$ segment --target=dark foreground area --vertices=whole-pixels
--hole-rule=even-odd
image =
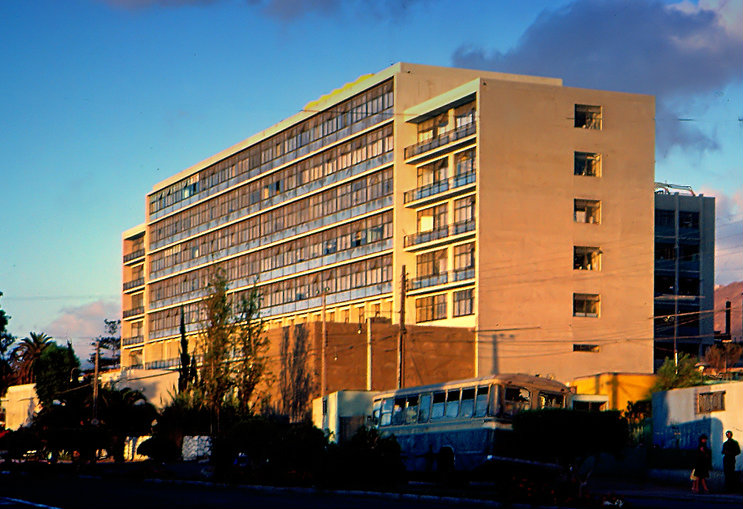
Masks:
[[[111,475],[104,464],[95,469],[76,473],[66,469],[58,469],[54,471],[26,469],[4,470],[0,476],[0,508],[44,507],[66,509],[104,507],[112,509],[138,509],[171,507],[186,508],[243,508],[247,507],[302,508],[384,508],[512,507],[541,507],[530,503],[509,505],[505,503],[487,486],[446,487],[425,483],[413,483],[393,491],[359,490],[325,490],[310,488],[289,488],[216,484],[200,481],[144,478],[140,475]],[[594,495],[593,504],[579,503],[563,507],[601,507],[600,500],[613,494],[623,501],[623,508],[706,508],[715,509],[740,508],[743,504],[741,495],[693,495],[684,487],[601,479],[591,483],[590,488]]]

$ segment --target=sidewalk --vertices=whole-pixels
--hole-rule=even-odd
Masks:
[[[589,489],[595,493],[613,493],[623,498],[646,498],[692,502],[710,501],[743,507],[743,494],[729,494],[713,488],[719,488],[717,481],[710,487],[714,490],[708,494],[699,495],[691,492],[691,481],[683,482],[665,482],[655,479],[644,481],[625,479],[594,478],[589,481]]]

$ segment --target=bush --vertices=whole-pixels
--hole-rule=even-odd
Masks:
[[[324,482],[328,484],[338,484],[346,486],[357,486],[392,487],[400,483],[404,475],[404,467],[401,460],[401,451],[399,445],[394,437],[382,437],[376,428],[361,427],[349,441],[339,444],[333,444],[329,447],[326,465]]]
[[[177,445],[172,441],[160,436],[154,436],[141,443],[137,449],[138,454],[144,455],[157,462],[161,462],[174,461],[180,459],[180,450]]]

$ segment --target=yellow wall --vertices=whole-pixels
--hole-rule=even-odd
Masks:
[[[655,381],[655,375],[649,374],[614,373],[603,373],[595,375],[577,378],[568,384],[575,388],[577,394],[588,395],[603,395],[608,397],[608,410],[626,410],[628,402],[634,402],[649,398],[650,390]]]

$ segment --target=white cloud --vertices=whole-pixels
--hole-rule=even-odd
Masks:
[[[92,339],[103,334],[104,319],[118,319],[121,314],[120,305],[110,301],[99,300],[84,305],[64,308],[60,311],[60,315],[45,327],[41,329],[61,344],[69,340],[81,361],[87,358],[91,350]]]

